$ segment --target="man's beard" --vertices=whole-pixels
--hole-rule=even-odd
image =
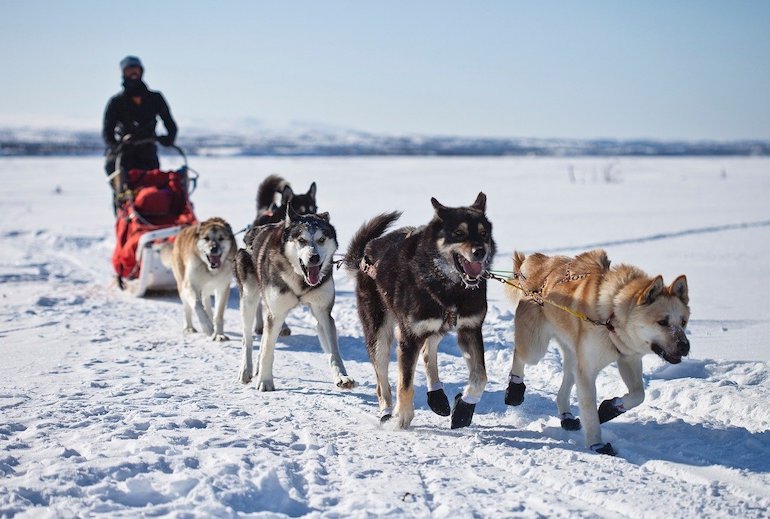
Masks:
[[[123,85],[125,94],[132,96],[141,96],[147,91],[147,87],[141,79],[123,78]]]

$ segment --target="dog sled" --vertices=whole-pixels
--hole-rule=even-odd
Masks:
[[[122,152],[128,147],[151,143],[155,139],[145,139],[135,142],[123,142],[117,150],[116,171],[107,178],[113,190],[113,205],[115,212],[115,226],[116,240],[112,260],[118,287],[138,297],[144,296],[147,292],[175,290],[176,285],[172,270],[162,262],[162,250],[170,245],[183,227],[198,223],[189,197],[196,188],[198,173],[188,167],[186,156],[181,148],[171,145],[182,157],[184,164],[176,170],[160,170],[125,169],[121,165]]]

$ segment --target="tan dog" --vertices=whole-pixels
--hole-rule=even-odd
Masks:
[[[560,346],[564,369],[563,380],[557,396],[557,404],[564,429],[577,430],[582,425],[570,412],[570,396],[573,385],[577,385],[578,404],[585,429],[585,445],[597,452],[614,455],[615,451],[609,443],[602,443],[600,424],[640,404],[644,399],[642,372],[642,356],[653,352],[674,365],[688,354],[690,346],[684,331],[689,317],[687,282],[685,276],[678,276],[671,285],[665,286],[661,276],[650,277],[636,267],[623,264],[610,269],[610,262],[603,250],[594,250],[574,257],[514,254],[513,265],[514,274],[506,291],[515,306],[515,347],[510,380],[505,398],[507,405],[519,405],[523,401],[525,386],[523,381],[525,364],[537,364],[545,354],[550,340],[554,339]],[[597,412],[596,378],[601,370],[612,362],[617,362],[618,370],[629,391],[626,395],[603,401]]]
[[[221,218],[215,217],[181,230],[175,239],[172,252],[171,265],[184,311],[184,332],[195,332],[192,322],[192,311],[196,314],[204,333],[216,341],[224,341],[229,339],[223,334],[223,320],[224,312],[229,296],[234,262],[237,246],[233,232],[229,224]],[[213,316],[211,300],[212,294],[216,299],[216,312]]]

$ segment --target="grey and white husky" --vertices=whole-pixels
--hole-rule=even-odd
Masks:
[[[253,223],[246,232],[243,239],[246,246],[250,247],[255,236],[261,226],[273,223],[280,223],[286,218],[287,212],[291,210],[297,215],[312,214],[317,214],[316,191],[316,183],[312,182],[307,192],[303,194],[294,192],[288,181],[278,175],[272,174],[267,177],[259,184],[257,195],[257,215]],[[255,332],[260,336],[263,332],[262,307],[259,303],[256,311]],[[291,334],[290,328],[284,323],[278,335],[287,336]],[[281,196],[278,204],[275,200],[277,194]]]
[[[300,215],[289,211],[283,221],[254,228],[251,246],[247,249],[239,249],[236,259],[235,275],[240,295],[240,310],[243,327],[242,361],[238,377],[243,384],[248,383],[256,376],[259,391],[273,391],[275,387],[273,377],[273,363],[276,340],[289,311],[301,303],[308,304],[313,315],[316,319],[319,341],[330,362],[334,382],[338,387],[348,389],[355,386],[355,381],[347,375],[339,350],[336,328],[331,312],[335,299],[335,292],[333,276],[333,255],[338,247],[335,228],[329,223],[329,213]],[[262,301],[264,326],[261,341],[258,363],[254,365],[252,359],[252,332],[258,304]]]
[[[491,224],[485,214],[486,196],[480,192],[474,203],[466,207],[446,207],[433,198],[434,217],[427,225],[419,228],[407,227],[383,234],[401,213],[381,214],[362,226],[352,239],[345,260],[346,268],[356,273],[358,310],[364,331],[367,350],[376,375],[381,422],[391,419],[394,412],[388,374],[388,367],[393,339],[397,338],[398,366],[399,372],[395,413],[397,427],[408,428],[414,416],[414,375],[419,355],[424,360],[428,382],[428,404],[435,413],[444,416],[452,415],[451,428],[470,426],[476,404],[481,397],[487,381],[481,327],[487,310],[485,273],[495,253]],[[457,341],[469,368],[468,383],[463,392],[455,397],[455,407],[451,409],[438,374],[437,351],[440,338],[454,328],[457,332]]]

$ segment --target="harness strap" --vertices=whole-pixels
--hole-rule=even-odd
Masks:
[[[527,296],[532,298],[538,305],[542,306],[548,304],[564,311],[582,320],[598,326],[605,327],[610,333],[614,333],[615,329],[611,322],[613,314],[605,321],[596,320],[581,312],[549,300],[543,297],[540,290],[536,291],[527,290],[518,283],[514,283],[507,279],[487,271],[483,276],[487,278],[496,280],[522,291]],[[518,279],[519,273],[514,273],[512,278]],[[575,276],[579,279],[581,276]],[[565,279],[569,280],[570,276]]]

